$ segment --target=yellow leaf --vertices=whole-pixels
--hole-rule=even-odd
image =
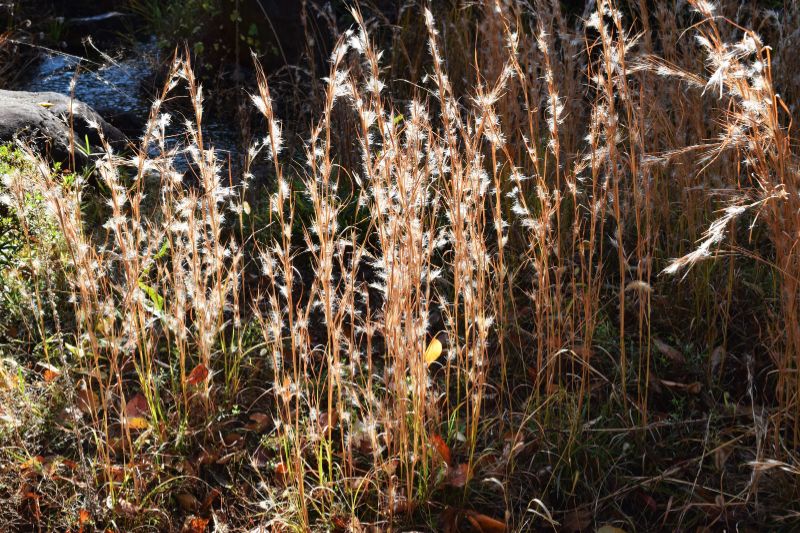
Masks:
[[[38,365],[45,369],[43,375],[45,382],[51,382],[55,380],[60,374],[60,370],[56,367],[52,365],[43,362],[39,362]]]
[[[138,417],[126,417],[126,423],[130,429],[139,430],[143,430],[149,428],[149,423],[145,418],[137,416]]]
[[[443,350],[442,343],[435,337],[430,343],[427,348],[424,356],[426,364],[430,364],[437,360],[441,355]]]
[[[52,107],[54,104],[50,102],[42,101],[44,102],[38,102],[38,106],[39,105],[46,108]]]

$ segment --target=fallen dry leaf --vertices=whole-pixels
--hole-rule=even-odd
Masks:
[[[125,478],[125,467],[121,465],[116,464],[111,466],[110,471],[112,479],[117,482],[122,482]]]
[[[209,521],[209,519],[192,516],[186,518],[180,533],[203,533],[206,531]]]
[[[84,527],[89,520],[90,520],[91,516],[88,510],[84,509],[80,509],[78,515],[79,533],[84,533]]]
[[[143,394],[140,391],[128,399],[125,406],[124,413],[126,418],[141,417],[147,416],[150,412],[148,403]]]
[[[198,455],[196,459],[196,463],[200,465],[210,465],[215,463],[219,458],[219,453],[209,450],[202,450]]]
[[[139,515],[141,511],[140,507],[124,499],[119,498],[113,506],[114,510],[118,513],[125,516],[132,517]],[[107,501],[109,502],[109,507],[112,507],[111,502],[111,497],[109,496]]]
[[[99,396],[94,392],[89,390],[88,386],[85,380],[82,379],[79,383],[76,393],[77,406],[84,414],[90,414],[97,411],[99,403]]]
[[[344,516],[340,515],[335,515],[330,519],[336,531],[347,531],[349,528],[349,519]]]
[[[472,511],[467,511],[465,516],[472,526],[480,532],[483,533],[504,533],[508,530],[506,524],[498,520],[483,514]]]
[[[149,422],[143,417],[129,417],[124,419],[126,424],[129,429],[134,430],[144,430],[149,428]]]
[[[686,359],[681,352],[656,338],[653,338],[653,342],[659,352],[672,362],[678,365],[682,365],[686,363]]]
[[[590,509],[584,508],[579,508],[567,513],[563,519],[561,531],[565,533],[577,533],[588,529],[592,522],[592,513]]]
[[[471,477],[471,473],[468,465],[463,463],[448,469],[446,480],[447,484],[453,487],[460,488],[466,485]]]
[[[55,380],[62,372],[56,367],[44,362],[40,362],[36,364],[44,369],[43,376],[45,382],[49,383]]]
[[[429,365],[435,361],[441,356],[443,349],[442,343],[436,338],[432,339],[425,352],[424,357],[425,363]]]
[[[222,436],[222,440],[223,444],[227,447],[235,447],[237,448],[244,444],[244,435],[236,431],[232,431],[227,433]]]
[[[671,389],[680,390],[684,390],[690,394],[694,395],[699,394],[702,390],[702,384],[699,382],[694,382],[687,384],[666,380],[660,380],[661,384]]]
[[[245,429],[257,433],[263,433],[269,429],[272,426],[273,422],[272,416],[264,413],[257,412],[249,415],[250,423],[245,426]]]
[[[398,495],[393,499],[391,508],[393,514],[407,514],[412,512],[415,508],[415,503],[409,500],[403,496]]]
[[[275,470],[275,474],[277,479],[281,484],[285,484],[287,481],[289,470],[285,463],[281,462],[276,465]]]
[[[710,373],[715,374],[722,364],[726,356],[726,351],[724,347],[720,345],[713,350],[709,359]]]
[[[330,412],[326,411],[321,412],[318,417],[318,421],[321,433],[326,433],[330,430],[336,427],[339,417],[338,412],[334,410]]]
[[[271,460],[275,455],[271,453],[263,446],[259,445],[253,454],[251,455],[250,460],[251,465],[255,468],[262,468],[268,465]]]
[[[191,512],[196,512],[200,507],[200,502],[193,494],[186,492],[175,494],[175,497],[179,505],[184,511]]]
[[[203,501],[202,505],[202,509],[206,510],[210,509],[213,504],[222,496],[219,490],[215,488],[212,488]]]
[[[444,440],[441,436],[437,434],[433,434],[430,439],[432,444],[434,448],[442,458],[447,465],[451,465],[451,452],[449,448]]]
[[[459,533],[458,523],[461,513],[457,508],[447,506],[439,518],[442,533]]]
[[[206,380],[209,374],[209,370],[204,364],[200,363],[193,369],[187,377],[187,384],[195,386]]]

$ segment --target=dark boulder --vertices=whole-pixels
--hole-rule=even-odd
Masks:
[[[74,141],[77,145],[85,146],[87,136],[91,146],[95,147],[100,146],[100,134],[110,143],[118,148],[124,146],[126,139],[125,135],[107,122],[89,106],[77,100],[71,100],[67,95],[51,92],[33,92],[0,90],[0,142],[7,142],[17,138],[32,142],[42,151],[58,161],[67,161],[69,157],[70,136],[71,126],[74,130]],[[76,149],[76,156],[83,162],[86,158]]]

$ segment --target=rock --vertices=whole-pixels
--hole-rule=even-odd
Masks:
[[[113,43],[119,40],[119,36],[125,33],[127,28],[132,24],[132,18],[129,14],[113,11],[93,16],[70,18],[65,20],[65,34],[63,38],[70,44],[70,48],[77,48],[86,37],[91,37],[96,44]]]
[[[51,92],[35,92],[0,90],[0,142],[8,142],[17,137],[33,142],[42,151],[49,154],[55,161],[69,161],[70,126],[69,121],[70,98],[63,94]],[[74,138],[77,145],[84,146],[87,135],[91,146],[96,147],[101,145],[98,130],[107,141],[117,148],[123,147],[127,139],[124,134],[104,120],[99,114],[86,104],[77,100],[72,100],[72,115],[75,134]],[[86,158],[76,150],[76,155],[82,162],[86,162]]]

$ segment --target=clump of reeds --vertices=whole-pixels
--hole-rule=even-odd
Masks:
[[[326,528],[326,517],[350,513],[384,524],[410,513],[440,490],[465,490],[490,455],[492,431],[507,426],[520,433],[519,419],[572,423],[573,413],[590,414],[598,378],[623,411],[622,418],[645,426],[651,409],[653,300],[660,287],[677,291],[679,281],[657,273],[672,273],[711,256],[727,231],[748,210],[765,222],[780,278],[781,326],[770,333],[780,341],[774,351],[778,406],[775,438],[788,431],[797,445],[800,377],[798,167],[787,125],[789,111],[773,87],[770,51],[757,35],[741,28],[738,41],[728,42],[712,4],[698,0],[695,49],[676,46],[678,29],[697,16],[659,9],[651,17],[645,2],[632,3],[643,33],[634,35],[615,1],[601,0],[583,22],[572,25],[557,2],[483,2],[468,94],[458,94],[434,13],[423,9],[429,67],[419,89],[401,99],[389,90],[380,53],[359,10],[352,10],[355,26],[341,36],[331,54],[319,118],[312,124],[301,146],[302,158],[288,150],[267,77],[257,64],[257,89],[251,99],[266,123],[265,135],[249,148],[244,176],[231,186],[203,133],[203,92],[187,59],[176,59],[134,155],[120,156],[106,146],[94,177],[106,198],[102,227],[86,227],[86,182],[63,183],[45,164],[24,184],[40,193],[64,242],[63,269],[74,321],[60,346],[70,346],[63,363],[81,369],[76,396],[92,431],[104,493],[114,503],[145,498],[146,487],[133,460],[144,446],[144,430],[162,443],[180,439],[176,427],[203,433],[220,408],[248,387],[261,387],[271,402],[278,446],[272,481],[264,481],[262,507],[273,512],[272,523]],[[266,227],[247,227],[254,190],[250,164],[261,157],[270,164]],[[185,91],[193,117],[176,128],[163,103]],[[8,203],[26,218],[22,184],[10,182]],[[176,160],[188,155],[195,182],[189,185]],[[267,370],[253,378],[242,365],[259,358]],[[728,204],[696,191],[725,187]],[[245,272],[255,264],[260,272],[257,286],[245,283]],[[726,330],[726,310],[707,320]],[[515,469],[510,454],[492,472]],[[505,420],[508,410],[523,404],[524,414]],[[711,75],[691,71],[702,57]],[[599,346],[600,325],[614,330]],[[694,277],[694,287],[711,285],[710,277]],[[733,280],[723,281],[729,310]],[[703,224],[711,224],[696,248]]]

